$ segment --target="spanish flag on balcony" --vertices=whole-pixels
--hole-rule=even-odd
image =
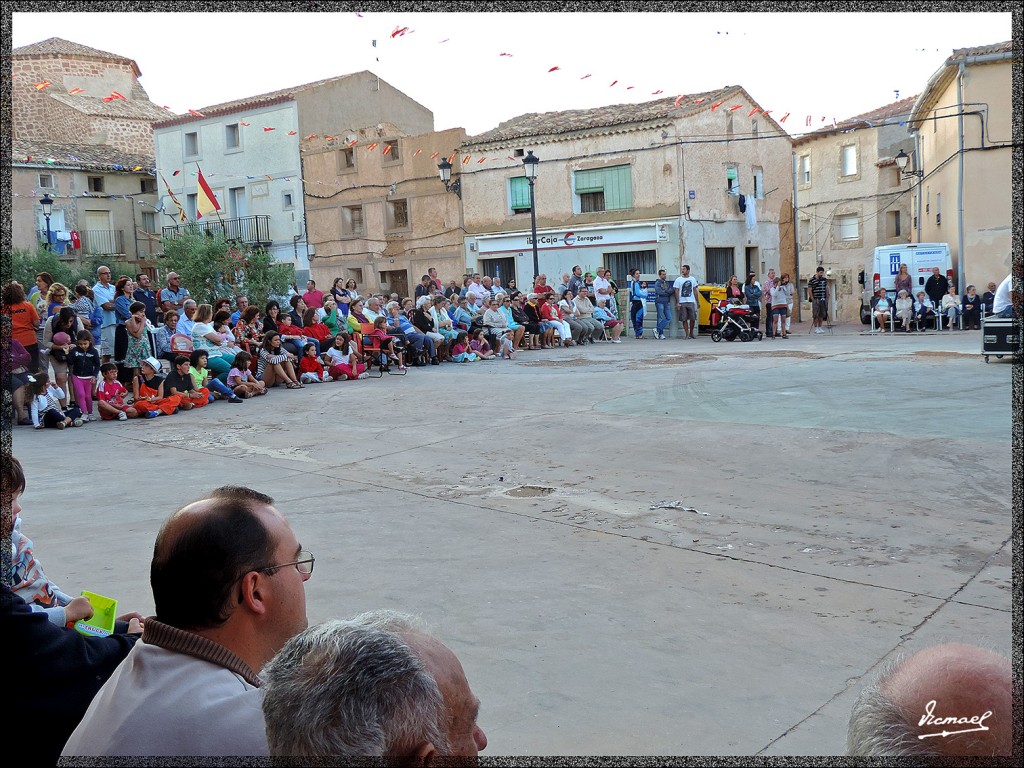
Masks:
[[[198,175],[198,180],[197,201],[196,205],[197,211],[197,219],[201,218],[205,215],[220,210],[220,206],[212,190],[205,179],[201,171],[197,165]]]

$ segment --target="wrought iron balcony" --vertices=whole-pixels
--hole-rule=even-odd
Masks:
[[[124,237],[124,230],[80,230],[79,234],[81,245],[81,249],[78,253],[85,255],[126,255]],[[64,255],[69,256],[74,255],[70,241],[64,241]],[[46,240],[46,230],[37,230],[38,241],[45,244]],[[51,236],[55,234],[51,229]]]
[[[164,239],[175,239],[187,232],[195,230],[209,235],[222,234],[225,240],[242,242],[251,245],[270,246],[272,242],[270,234],[270,215],[253,215],[244,217],[219,219],[215,218],[206,221],[190,222],[174,226],[166,226],[161,229]]]

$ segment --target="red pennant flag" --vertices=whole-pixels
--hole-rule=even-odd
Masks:
[[[393,148],[393,145],[389,144],[388,144],[383,148],[382,153],[382,155],[386,155],[390,154]]]
[[[396,37],[404,35],[410,29],[407,27],[396,28],[390,35],[392,39],[396,38]]]
[[[457,152],[454,152],[447,158],[449,163],[453,162],[457,156]]]
[[[423,150],[421,149],[417,149],[413,156],[417,156],[421,154]]]
[[[703,98],[695,99],[694,102],[696,104],[700,104],[707,100],[706,99],[706,98],[701,97]]]
[[[734,106],[730,107],[728,111],[732,112],[742,108],[742,105],[732,105]]]
[[[711,111],[715,111],[717,108],[723,104],[722,100],[716,101],[718,102],[713,103],[711,107]]]
[[[325,135],[324,138],[328,141],[332,141],[332,142],[336,140],[336,137],[329,135]]]
[[[355,146],[358,142],[358,139],[353,139],[353,140],[349,142],[348,146],[351,147]]]
[[[53,84],[49,81],[45,81],[46,80],[33,84],[37,91],[45,90],[44,89],[51,86]]]
[[[513,54],[505,52],[501,52],[503,53],[499,53],[499,57],[511,57],[514,55]]]
[[[685,95],[679,95],[676,99],[674,103],[674,108],[678,108],[685,97]]]
[[[69,95],[73,95],[84,92],[84,89],[78,88],[77,87],[69,91]]]
[[[111,91],[110,98],[114,99],[127,100],[125,96],[116,91]]]
[[[365,148],[369,151],[372,151],[378,147],[380,145],[379,144],[375,142],[370,144]]]
[[[176,170],[172,173],[172,177],[175,176],[179,175],[181,172],[180,168],[179,170]]]
[[[304,140],[309,140],[317,137],[317,134],[313,133],[315,134],[310,134],[304,137]]]
[[[516,159],[512,156],[507,156],[507,159],[511,161],[513,161]]]
[[[791,113],[787,112],[779,121],[780,123],[784,123]]]
[[[263,131],[266,132],[268,132],[276,130],[276,128],[272,127],[263,127]]]
[[[188,111],[189,115],[190,114],[197,117],[205,117],[202,113],[196,110],[190,109]]]
[[[199,168],[198,173],[197,202],[196,203],[197,219],[201,218],[205,215],[220,210],[220,205]]]
[[[471,158],[471,155],[467,155],[462,159],[462,164],[468,164]]]
[[[246,122],[240,122],[239,125],[245,127],[246,127],[250,126],[250,123]]]
[[[481,164],[484,163],[487,159],[488,158],[484,157],[477,161],[479,163],[477,164]]]
[[[659,90],[661,89],[655,91],[650,95],[658,95],[663,93],[663,90]]]
[[[826,120],[826,119],[823,115],[821,118],[821,122],[825,122]]]
[[[609,87],[611,87],[617,84],[618,82],[618,80],[613,80]]]
[[[770,110],[763,110],[762,113],[763,115],[767,116],[772,111]]]
[[[286,134],[289,136],[292,136],[297,135],[297,131],[296,131],[292,130],[294,131],[290,131]]]
[[[761,112],[761,108],[755,107],[749,112],[748,117],[751,117],[756,114],[760,112]]]
[[[593,75],[590,74],[586,74],[580,78],[581,80],[589,78]]]
[[[165,105],[160,108],[167,110],[170,110],[170,107],[167,105]]]
[[[548,73],[555,72],[553,71],[557,71],[561,68],[558,66],[554,66],[548,70]]]
[[[631,90],[635,88],[635,86],[628,86],[627,85],[626,90]]]
[[[437,150],[430,155],[430,159],[435,159],[439,156],[439,152]]]

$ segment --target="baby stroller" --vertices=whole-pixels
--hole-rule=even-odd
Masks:
[[[749,306],[729,304],[726,300],[722,300],[711,311],[710,323],[714,329],[711,334],[712,341],[717,342],[723,340],[732,341],[738,338],[744,342],[763,339],[763,333],[755,327],[750,326],[749,319],[753,314]]]

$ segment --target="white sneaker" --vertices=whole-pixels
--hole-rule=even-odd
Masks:
[[[621,340],[622,339],[615,339],[611,340],[611,343],[615,343],[617,344],[622,343]]]
[[[369,376],[368,372],[363,372],[357,377],[360,379],[364,379],[369,378]]]
[[[118,420],[123,421],[128,419],[126,418],[128,418],[126,413],[122,411],[123,412],[119,412],[118,416]]]
[[[820,327],[816,327],[813,333],[820,334],[824,332]]]

